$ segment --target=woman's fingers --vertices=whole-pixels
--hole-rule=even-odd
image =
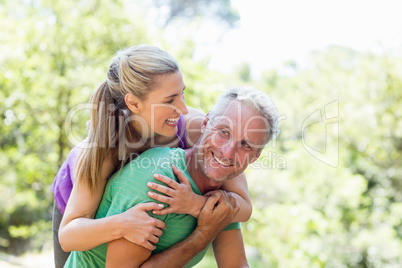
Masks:
[[[147,240],[146,242],[139,244],[139,245],[144,247],[147,248],[147,249],[152,251],[156,249],[156,246]]]
[[[161,229],[157,228],[155,228],[153,234],[154,236],[158,237],[162,236],[163,232]]]
[[[148,182],[147,185],[150,188],[157,191],[169,196],[172,196],[173,192],[175,191],[170,188],[159,184],[158,183]]]
[[[156,192],[149,191],[148,194],[148,196],[154,199],[163,203],[170,204],[171,204],[173,199],[170,197],[155,193]]]
[[[152,181],[148,182],[146,186],[155,191],[149,191],[148,196],[160,202],[167,204],[168,206],[161,210],[155,210],[154,215],[165,215],[170,213],[183,214],[189,214],[197,217],[201,208],[205,203],[205,199],[201,196],[201,202],[198,196],[193,191],[191,185],[189,181],[182,172],[173,165],[172,164],[172,169],[180,181],[180,182],[160,174],[154,174],[154,178],[159,182]],[[200,202],[202,204],[200,207]],[[192,202],[196,202],[195,204]]]
[[[163,204],[159,204],[154,202],[151,202],[147,203],[142,203],[137,205],[139,209],[144,211],[147,212],[145,211],[155,210],[159,210],[164,208],[164,206]]]
[[[177,177],[181,183],[185,184],[190,186],[190,183],[187,177],[173,164],[172,165],[172,169],[174,173]]]
[[[171,207],[166,207],[166,208],[161,210],[157,210],[153,211],[153,214],[158,215],[165,215],[173,213],[175,213],[175,210]]]
[[[177,189],[179,185],[176,181],[166,176],[159,174],[154,174],[154,178],[159,181],[165,184],[171,188],[173,189]]]

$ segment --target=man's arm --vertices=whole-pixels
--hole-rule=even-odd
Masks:
[[[249,267],[246,256],[241,231],[239,228],[234,230],[222,231],[215,239],[213,242],[213,249],[216,261],[219,268],[240,268]]]
[[[107,267],[124,267],[120,264],[130,263],[130,267],[157,267],[180,267],[186,264],[209,244],[210,244],[216,235],[229,224],[239,209],[236,199],[223,192],[218,192],[210,197],[207,201],[199,216],[197,227],[190,236],[177,244],[162,252],[153,255],[148,259],[151,253],[150,251],[131,243],[124,239],[119,239],[108,244],[107,257],[106,261]]]

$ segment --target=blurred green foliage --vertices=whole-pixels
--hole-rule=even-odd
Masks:
[[[286,65],[283,72],[267,72],[258,87],[269,92],[276,101],[282,116],[281,133],[277,141],[267,148],[260,159],[268,168],[257,166],[247,171],[254,207],[252,219],[244,225],[244,235],[248,244],[253,245],[269,267],[399,267],[402,263],[402,186],[402,120],[402,78],[399,74],[402,69],[402,60],[391,51],[386,51],[381,55],[363,53],[340,47],[330,47],[312,55],[310,63],[303,67]],[[322,116],[307,128],[304,123],[317,112]],[[320,153],[311,155],[311,148]]]
[[[151,31],[143,8],[126,9],[123,1],[78,1],[22,0],[24,1],[0,1],[0,116],[0,170],[2,177],[0,188],[0,249],[10,253],[21,253],[51,244],[51,214],[53,198],[50,188],[56,173],[73,145],[68,141],[85,138],[85,123],[89,114],[77,113],[71,125],[72,132],[67,132],[65,123],[68,112],[77,105],[86,102],[92,92],[104,78],[109,63],[116,50],[141,43],[156,44],[178,58],[187,87],[186,100],[188,105],[206,112],[211,107],[219,93],[233,85],[251,85],[270,94],[277,104],[281,115],[281,135],[264,150],[260,159],[247,172],[254,208],[252,218],[242,226],[249,260],[253,267],[396,267],[402,265],[402,77],[402,60],[391,50],[381,54],[363,53],[340,47],[330,47],[312,54],[309,62],[301,66],[294,62],[285,63],[282,69],[266,71],[260,79],[253,81],[251,74],[252,67],[247,62],[235,69],[231,75],[208,70],[208,59],[194,61],[195,43],[186,35],[178,35],[175,43],[166,42],[161,31]],[[228,5],[228,1],[223,1],[214,8],[226,9],[228,24],[232,25],[237,15]],[[200,267],[210,267],[213,262],[210,255]],[[166,25],[181,14],[176,12],[174,18],[168,18],[161,24]],[[193,11],[203,15],[195,3]],[[175,6],[171,6],[173,15]]]

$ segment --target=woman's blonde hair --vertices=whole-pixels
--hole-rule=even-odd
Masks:
[[[88,136],[86,144],[90,144],[89,148],[83,148],[75,166],[75,175],[77,179],[86,183],[91,192],[95,194],[97,181],[100,175],[102,165],[105,159],[110,157],[113,161],[115,168],[121,168],[127,162],[128,156],[128,152],[127,141],[131,142],[141,139],[140,134],[136,132],[130,123],[130,119],[131,113],[125,102],[125,95],[130,93],[141,99],[145,99],[156,83],[159,75],[174,73],[180,70],[177,61],[168,53],[154,46],[146,45],[138,45],[118,52],[113,59],[107,73],[107,78],[98,88],[91,97],[90,101],[93,105],[90,121],[87,126],[88,130]]]

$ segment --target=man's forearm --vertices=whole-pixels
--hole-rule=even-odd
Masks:
[[[218,192],[209,197],[200,214],[198,220],[197,227],[187,238],[166,250],[160,253],[153,255],[145,262],[140,267],[181,267],[188,263],[190,260],[203,250],[211,243],[218,233],[228,225],[238,211],[239,209],[234,198],[229,196],[224,192]]]
[[[184,266],[193,258],[210,244],[214,238],[214,236],[210,234],[206,234],[199,229],[195,229],[192,234],[182,241],[173,246],[166,250],[160,253],[152,255],[148,260],[141,265],[142,268],[151,267],[164,267],[168,268],[171,267],[175,268]]]

